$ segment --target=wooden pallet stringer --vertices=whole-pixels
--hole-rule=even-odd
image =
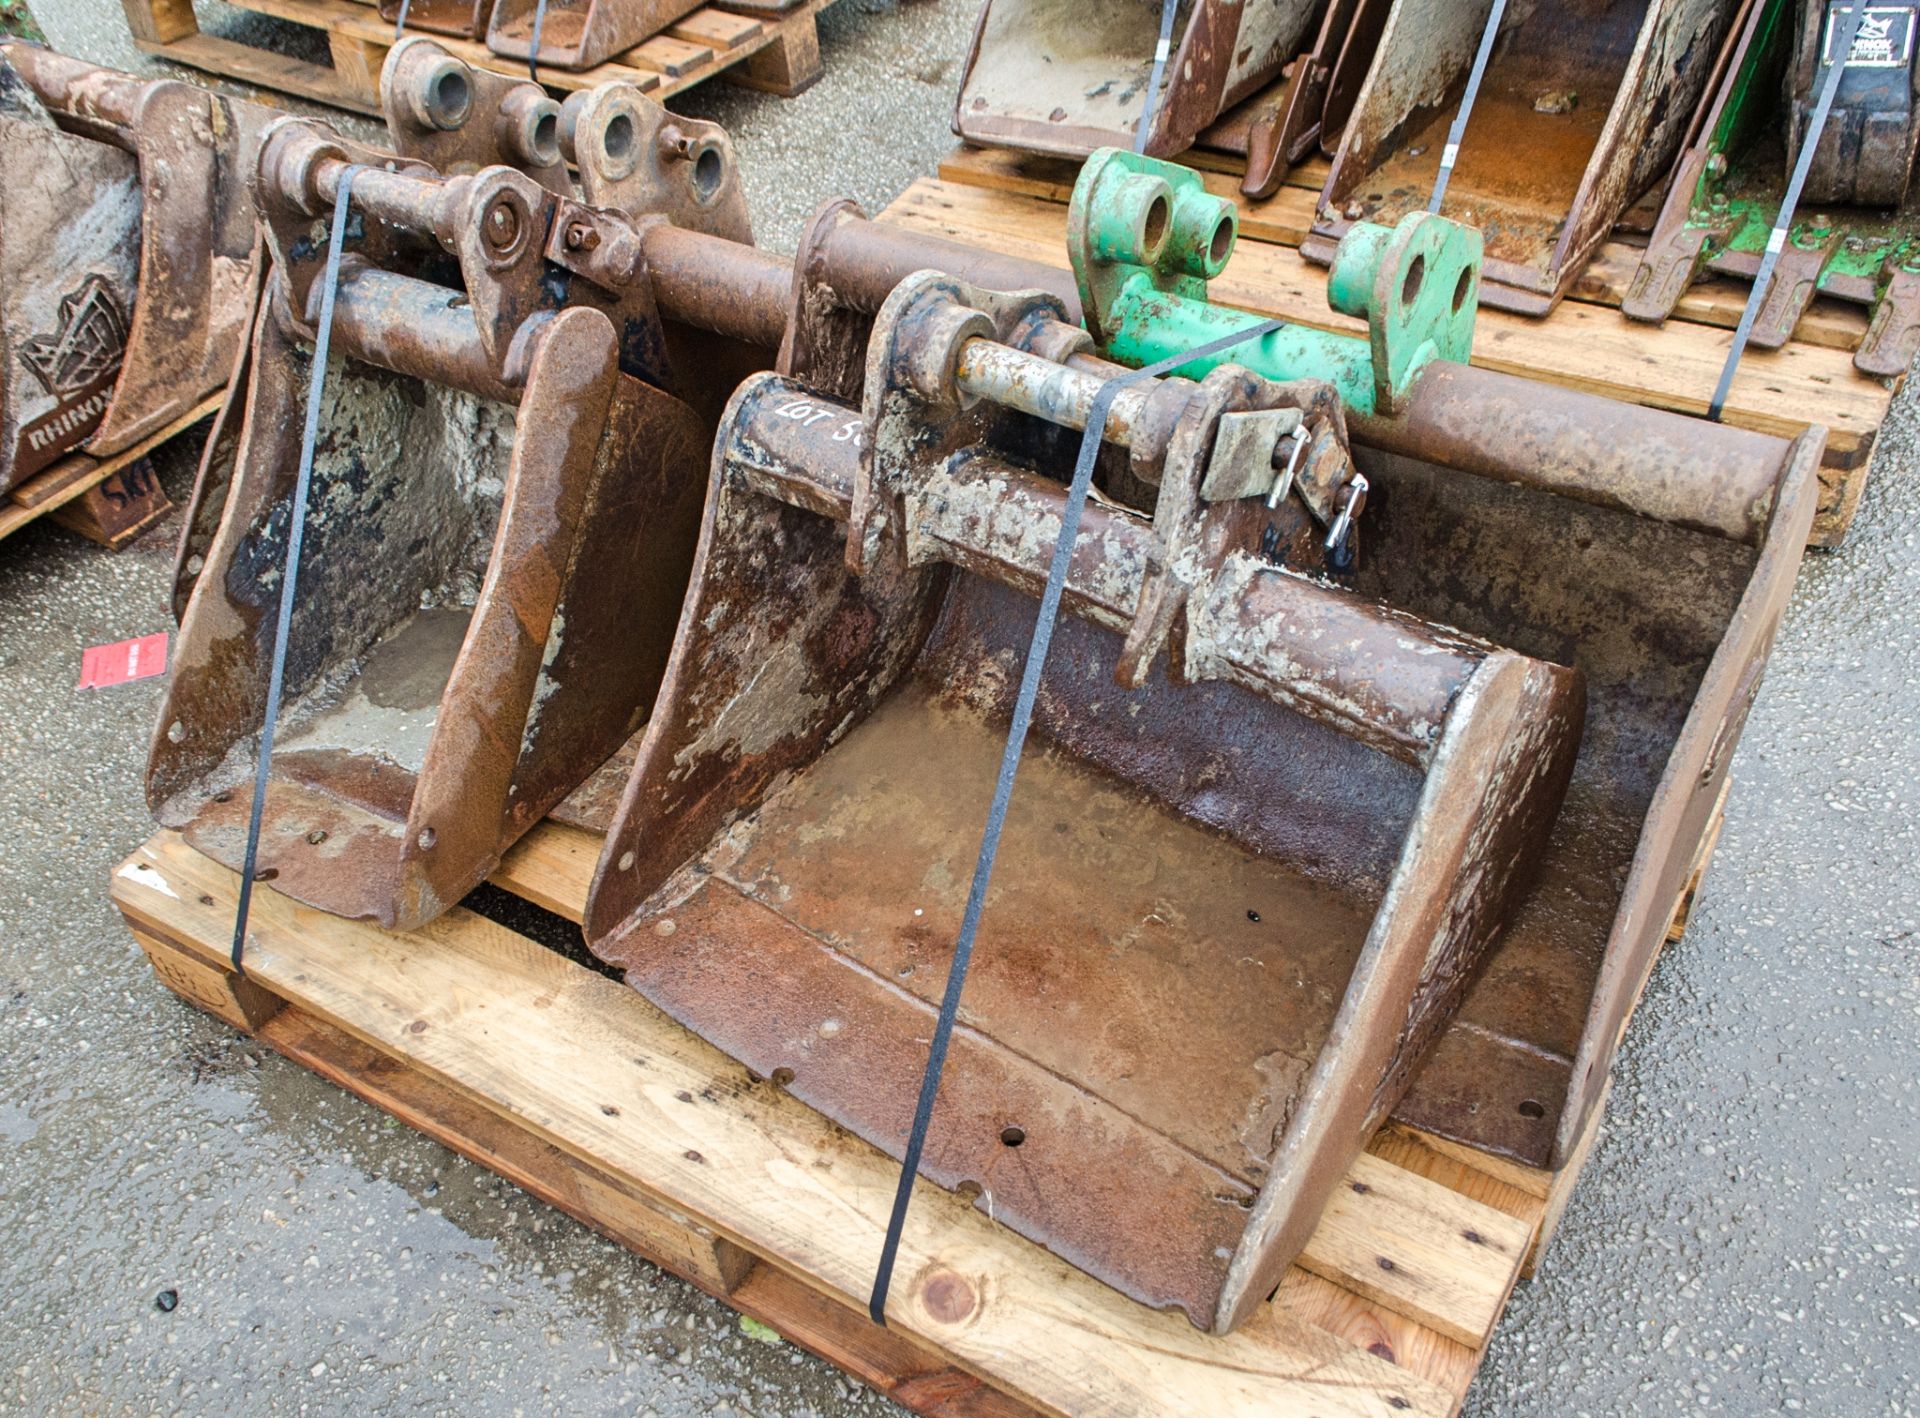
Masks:
[[[121,452],[100,459],[82,452],[72,453],[11,490],[0,503],[0,538],[5,538],[40,517],[52,515],[57,522],[115,551],[131,542],[166,515],[172,504],[148,474],[122,487],[116,484],[103,494],[103,485],[124,475],[151,452],[216,411],[224,392],[216,392],[170,423]]]

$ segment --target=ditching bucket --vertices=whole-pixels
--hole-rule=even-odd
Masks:
[[[1106,500],[1089,506],[1068,580],[1066,608],[988,905],[963,1019],[923,1168],[943,1186],[977,1183],[996,1217],[1136,1297],[1225,1331],[1274,1289],[1349,1163],[1393,1104],[1510,910],[1554,819],[1581,731],[1582,677],[1326,584],[1317,524],[1294,492],[1293,468],[1338,483],[1348,466],[1338,406],[1324,384],[1272,384],[1229,367],[1201,382],[1151,382],[1120,396],[1108,425],[1113,470],[1159,489],[1152,517]],[[900,1155],[1034,612],[1065,498],[1059,429],[1081,427],[1105,366],[1049,297],[989,295],[928,271],[900,286],[875,321],[859,408],[772,374],[748,380],[722,422],[698,559],[665,684],[597,873],[585,920],[590,945],[664,1010],[861,1136]]]
[[[1144,109],[1158,39],[1160,4],[1132,0],[989,0],[981,8],[964,68],[952,123],[954,132],[968,142],[1079,157],[1109,145],[1131,146]],[[1248,5],[1234,0],[1197,0],[1189,6],[1168,64],[1145,151],[1167,157],[1189,148],[1198,134],[1233,104],[1259,89],[1299,56],[1324,8],[1320,0],[1272,0]],[[1312,58],[1299,68],[1303,78],[1312,76]]]
[[[1868,306],[1870,325],[1853,361],[1864,374],[1892,378],[1904,374],[1920,347],[1920,190],[1911,179],[1920,134],[1914,9],[1868,7],[1767,294],[1752,326],[1751,343],[1764,349],[1785,345],[1815,293]],[[1711,271],[1752,280],[1764,256],[1811,106],[1830,69],[1826,57],[1851,6],[1786,0],[1747,0],[1723,58],[1720,77],[1681,161],[1621,310],[1637,320],[1665,320],[1695,276]]]
[[[104,456],[121,451],[178,418],[226,380],[245,337],[248,288],[255,271],[254,213],[246,181],[269,110],[173,80],[140,80],[21,43],[0,47],[0,328],[7,364],[0,382],[0,491],[78,449]]]
[[[1585,675],[1588,707],[1563,811],[1543,833],[1539,868],[1479,971],[1445,972],[1426,1036],[1355,1065],[1358,1033],[1315,1035],[1312,1053],[1232,1053],[1242,963],[1322,981],[1330,1020],[1365,972],[1321,951],[1325,922],[1381,881],[1410,814],[1418,771],[1354,738],[1295,720],[1192,669],[1211,621],[1194,577],[1170,601],[1149,579],[1250,543],[1206,540],[1199,560],[1161,544],[1198,506],[1134,475],[1146,437],[1107,457],[1112,500],[1155,508],[1147,547],[1124,506],[1090,511],[1066,605],[1091,625],[1065,627],[1039,705],[1044,767],[1026,769],[924,1170],[1095,1274],[1215,1329],[1238,1322],[1319,1210],[1313,1192],[1361,1127],[1314,1153],[1272,1148],[1256,1104],[1310,1087],[1339,1061],[1397,1119],[1539,1168],[1564,1165],[1590,1125],[1627,1015],[1703,842],[1812,522],[1823,431],[1787,441],[1473,368],[1445,356],[1470,326],[1477,238],[1422,217],[1357,233],[1341,264],[1341,307],[1370,321],[1369,338],[1337,344],[1292,327],[1248,343],[1249,364],[1326,373],[1358,401],[1351,456],[1371,487],[1359,564],[1327,596]],[[586,923],[591,944],[655,1001],[764,1075],[899,1156],[998,742],[1050,535],[1031,504],[1057,505],[1065,459],[1004,405],[1073,423],[1065,374],[963,386],[976,414],[906,435],[893,415],[944,384],[901,353],[940,322],[909,300],[868,333],[854,311],[897,256],[883,234],[830,206],[803,246],[788,337],[793,379],[750,382],[723,426],[699,559],[668,676],[597,875]],[[1131,199],[1167,202],[1162,245],[1186,253],[1177,272],[1077,217],[1076,237],[1113,269],[1083,264],[1076,281],[1096,331],[1124,307],[1138,362],[1255,321],[1203,301],[1222,213],[1111,162]],[[1167,1154],[1213,1167],[1228,1152],[1222,1188],[1185,1213],[1153,1188]],[[1290,564],[1316,570],[1319,523],[1304,478],[1286,508]],[[1224,1199],[1255,1206],[1261,1230],[1227,1216],[1226,1259],[1195,1248]],[[1059,334],[1025,343],[1072,373],[1114,371]],[[1141,691],[1108,683],[1141,645],[1175,647]],[[1213,704],[1229,700],[1275,718],[1239,742]],[[1441,298],[1426,316],[1399,301],[1419,270]],[[864,405],[847,401],[847,357],[866,349]],[[1002,342],[1011,336],[1001,304],[958,291],[949,304],[985,307]],[[1314,754],[1259,753],[1295,732],[1315,737]],[[1358,673],[1381,662],[1342,649],[1330,673]],[[937,777],[927,745],[951,743],[955,766]],[[1142,1097],[1179,1115],[1156,1135]],[[1049,1081],[1027,1085],[1020,1058],[1039,1060]],[[1143,319],[1156,301],[1170,323],[1157,333]],[[1147,298],[1111,303],[1146,275]]]
[[[287,706],[278,726],[259,861],[280,891],[338,914],[405,928],[432,918],[485,878],[505,849],[619,748],[644,719],[666,659],[699,523],[717,392],[654,307],[634,223],[556,195],[508,167],[452,179],[342,142],[320,124],[285,119],[268,132],[255,185],[275,264],[257,320],[232,483],[185,614],[149,767],[148,798],[158,818],[222,863],[240,863],[297,464],[328,220],[348,161],[371,163],[352,188],[357,233],[342,264],[301,574],[288,647]]]
[[[1560,298],[1625,209],[1669,173],[1731,20],[1726,0],[1543,0],[1508,11],[1463,138],[1441,213],[1482,230],[1487,254],[1482,302],[1521,313],[1544,314]],[[1448,133],[1490,10],[1490,0],[1399,0],[1386,23],[1370,73],[1345,128],[1303,254],[1326,263],[1349,225],[1363,221],[1391,225],[1407,213],[1424,209],[1435,183]]]

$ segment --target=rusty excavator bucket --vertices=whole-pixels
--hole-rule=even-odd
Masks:
[[[1072,566],[1064,624],[994,885],[966,1018],[923,1169],[942,1185],[979,1184],[998,1218],[1151,1305],[1181,1308],[1201,1328],[1228,1329],[1274,1288],[1348,1164],[1393,1105],[1527,881],[1565,790],[1583,719],[1582,676],[1327,584],[1319,531],[1298,491],[1351,479],[1338,404],[1325,384],[1274,384],[1229,366],[1199,382],[1156,382],[1122,394],[1108,426],[1114,470],[1159,490],[1152,516],[1106,501],[1089,510]],[[585,923],[591,946],[664,1010],[859,1134],[898,1155],[1000,751],[1019,663],[1064,503],[1057,432],[1082,426],[1101,377],[1069,362],[1090,343],[1050,297],[991,295],[928,271],[900,286],[875,323],[858,407],[772,374],[744,384],[721,427],[698,560],[667,677],[595,881]]]
[[[515,167],[564,198],[573,194],[560,139],[560,106],[539,85],[473,68],[430,39],[409,36],[389,50],[379,83],[391,154],[426,165],[441,175],[467,175],[496,164]],[[182,616],[222,515],[238,451],[249,382],[250,345],[242,339],[223,401],[204,447],[192,492],[181,519],[171,602],[176,621]],[[262,283],[255,280],[243,329],[252,330],[257,322]]]
[[[1211,1330],[1231,1329],[1271,1290],[1368,1130],[1387,1116],[1536,1167],[1563,1166],[1597,1107],[1626,1016],[1701,847],[1805,544],[1823,433],[1787,442],[1436,359],[1397,301],[1450,242],[1407,245],[1365,229],[1346,273],[1379,268],[1348,300],[1373,330],[1352,352],[1287,327],[1242,346],[1251,364],[1321,359],[1360,413],[1301,371],[1266,379],[1217,365],[1122,394],[1076,551],[1053,650],[922,1171],[1087,1271]],[[908,280],[873,319],[856,313],[897,252],[843,207],[817,219],[796,266],[781,371],[745,384],[722,423],[697,559],[674,650],[587,904],[588,943],[653,1001],[749,1067],[899,1157],[1064,492],[1061,429],[1080,426],[1097,382],[1119,372],[1064,321],[1066,300],[993,296],[931,272]],[[1215,245],[1177,234],[1232,219],[1169,191],[1161,221],[1075,218],[1092,250],[1128,270],[1151,231],[1212,273]],[[1192,275],[1157,317],[1218,334],[1249,318],[1195,300]],[[1321,532],[1329,503],[1364,513],[1358,561],[1338,571]],[[740,327],[773,298],[770,278],[734,273],[741,289],[711,305]],[[1104,281],[1080,270],[1089,324],[1109,330]],[[1440,296],[1443,348],[1464,308]],[[1481,699],[1481,674],[1526,691]],[[1152,340],[1133,324],[1128,358],[1144,361]]]
[[[76,449],[103,456],[121,451],[177,419],[224,382],[245,339],[248,291],[256,273],[255,222],[246,179],[270,111],[177,81],[137,79],[22,43],[0,44],[0,329],[5,361],[0,381],[0,490],[7,489]]]
[[[1470,343],[1479,238],[1431,217],[1356,232],[1329,291],[1366,339],[1286,326],[1119,397],[1085,521],[924,1170],[1078,1266],[1208,1329],[1230,1329],[1269,1293],[1369,1129],[1388,1116],[1537,1167],[1564,1165],[1596,1109],[1624,1021],[1709,825],[1812,520],[1822,433],[1785,441],[1456,363]],[[364,226],[342,278],[310,533],[262,858],[281,890],[336,911],[411,924],[459,898],[512,841],[646,722],[586,911],[588,942],[644,993],[757,1072],[899,1156],[1072,453],[1095,386],[1123,370],[1259,322],[1204,298],[1232,246],[1232,211],[1174,171],[1108,157],[1075,219],[1072,272],[876,227],[847,202],[823,207],[790,263],[729,230],[725,137],[614,88],[568,102],[560,122],[590,206],[503,167],[442,179],[411,163],[359,177]],[[261,205],[283,264],[262,304],[234,487],[189,610],[149,779],[156,812],[221,861],[238,861],[292,464],[315,302],[316,250],[350,147],[289,121],[261,159]]]
[[[954,132],[967,142],[1082,157],[1106,145],[1132,146],[1154,64],[1162,5],[1156,0],[990,0],[981,7],[964,69],[952,122]],[[1322,10],[1346,13],[1352,0],[1264,0],[1194,0],[1182,8],[1145,151],[1159,157],[1179,153],[1232,105],[1262,88],[1291,63],[1301,83],[1283,143],[1292,147],[1316,121],[1315,97],[1325,80],[1317,71],[1333,64],[1344,29],[1322,25]]]
[[[1543,315],[1560,298],[1626,209],[1669,174],[1732,20],[1730,0],[1540,0],[1508,9],[1461,143],[1441,212],[1483,231],[1487,255],[1481,301],[1498,308]],[[1398,0],[1386,22],[1372,66],[1342,135],[1303,254],[1329,262],[1340,237],[1357,221],[1391,225],[1407,212],[1425,209],[1492,0]]]
[[[240,863],[305,409],[327,225],[347,166],[366,163],[351,189],[356,228],[343,260],[313,474],[305,556],[288,644],[286,708],[277,725],[259,862],[280,891],[339,914],[405,927],[429,920],[480,882],[512,843],[611,756],[644,720],[666,659],[697,534],[715,417],[748,361],[663,321],[643,275],[643,223],[560,196],[508,166],[444,179],[418,163],[356,148],[311,121],[286,119],[268,129],[255,186],[274,266],[256,321],[230,485],[188,601],[149,766],[148,797],[157,817],[220,862]],[[709,212],[721,228],[744,221],[724,133],[677,119],[718,146],[721,176],[705,202],[692,194],[695,163],[682,163],[681,196],[661,193],[652,223]]]

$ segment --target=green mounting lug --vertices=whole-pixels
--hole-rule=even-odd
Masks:
[[[1209,302],[1206,284],[1224,269],[1238,233],[1234,204],[1207,193],[1200,175],[1177,164],[1105,148],[1092,156],[1081,170],[1070,208],[1069,250],[1088,327],[1109,357],[1138,368],[1263,321],[1254,314]],[[1394,414],[1420,371],[1433,359],[1466,361],[1471,351],[1482,251],[1479,232],[1438,216],[1415,212],[1391,228],[1362,222],[1340,244],[1329,278],[1328,297],[1332,309],[1367,320],[1365,338],[1290,323],[1225,354],[1178,367],[1178,374],[1196,379],[1220,364],[1235,363],[1271,379],[1318,378],[1332,383],[1348,408],[1359,414]]]

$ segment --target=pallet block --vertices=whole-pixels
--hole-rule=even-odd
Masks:
[[[74,452],[15,488],[0,503],[0,539],[42,516],[53,515],[60,524],[116,551],[163,518],[172,506],[158,483],[142,464],[149,453],[217,410],[224,393],[216,392],[169,424],[121,452],[102,459]]]
[[[635,992],[463,907],[416,932],[392,933],[302,907],[265,887],[255,892],[244,976],[227,959],[238,877],[163,831],[116,869],[110,892],[163,984],[184,998],[765,1324],[919,1414],[991,1416],[1139,1412],[1391,1417],[1456,1413],[1511,1292],[1564,1208],[1599,1119],[1568,1168],[1541,1173],[1393,1124],[1381,1131],[1267,1308],[1232,1337],[1205,1336],[1177,1315],[1146,1310],[996,1224],[977,1206],[922,1181],[916,1190],[885,1330],[865,1318],[865,1297],[885,1226],[898,1164],[675,1024]],[[597,833],[545,822],[512,850],[493,883],[577,922],[600,845]]]
[[[1472,363],[1623,400],[1703,416],[1729,349],[1746,288],[1724,280],[1696,286],[1683,301],[1678,315],[1661,327],[1631,322],[1614,308],[1638,257],[1618,240],[1605,245],[1572,294],[1544,319],[1481,309]],[[1901,381],[1872,380],[1852,368],[1851,349],[1864,331],[1864,319],[1843,303],[1820,301],[1803,321],[1794,341],[1776,352],[1750,348],[1743,357],[1723,418],[1732,424],[1792,438],[1816,420],[1829,428],[1820,503],[1809,544],[1830,547],[1843,541],[1868,477],[1878,433]],[[1001,252],[1064,265],[1066,209],[1078,167],[1070,162],[1015,152],[962,148],[941,163],[938,178],[917,181],[882,214],[882,219]],[[1224,165],[1199,152],[1188,154],[1211,192],[1239,203],[1241,241],[1224,275],[1211,284],[1215,298],[1251,311],[1329,330],[1362,332],[1363,323],[1333,311],[1325,301],[1326,272],[1295,249],[1311,220],[1325,163],[1306,163],[1273,197],[1252,203],[1239,195],[1237,175],[1215,170]]]
[[[379,117],[378,77],[386,55],[397,39],[394,26],[380,19],[372,4],[341,0],[233,0],[240,8],[324,31],[332,64],[313,64],[200,31],[191,0],[121,0],[136,47],[147,53],[234,80]],[[822,73],[815,16],[835,0],[792,0],[783,11],[739,0],[696,10],[612,61],[578,72],[542,66],[539,77],[548,88],[565,92],[616,80],[629,82],[660,100],[717,75],[744,86],[791,96],[810,86]],[[429,36],[472,66],[523,78],[528,73],[525,61],[497,56],[481,42],[434,34]]]

